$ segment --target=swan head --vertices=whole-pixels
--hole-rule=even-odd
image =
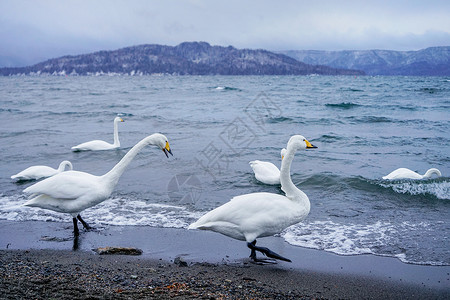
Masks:
[[[116,117],[114,120],[115,123],[122,122],[124,122],[124,120],[120,117]]]
[[[295,135],[291,137],[288,143],[288,148],[293,148],[293,150],[305,149],[309,149],[318,148],[310,143],[306,138],[301,135]]]
[[[281,154],[281,158],[283,161],[285,154],[286,156],[287,149],[285,148],[283,148],[280,153]]]
[[[163,151],[167,158],[168,156],[169,158],[168,154],[170,154],[173,156],[167,137],[161,134],[157,133],[156,133],[151,136],[153,141],[152,144],[156,145],[158,147]]]

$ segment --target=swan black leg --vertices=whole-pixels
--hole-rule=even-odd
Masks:
[[[82,219],[80,213],[79,215],[78,213],[77,218],[82,224],[86,230],[90,230],[92,228]]]
[[[77,223],[77,220],[74,216],[73,221],[74,231],[74,235],[75,237],[79,236],[79,231]]]
[[[256,251],[258,251],[262,253],[266,256],[270,258],[275,259],[282,260],[287,262],[291,262],[291,260],[280,255],[276,253],[265,247],[260,247],[256,246],[256,240],[250,243],[247,243],[247,245],[251,250],[250,258],[254,261],[257,262],[269,262],[266,260],[262,259],[257,259],[256,256]]]
[[[79,247],[79,236],[74,236],[73,245],[72,249],[73,251],[77,251]]]

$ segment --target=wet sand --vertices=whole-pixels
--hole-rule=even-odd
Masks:
[[[108,226],[88,232],[82,231],[75,251],[71,230],[71,223],[37,222],[18,222],[0,221],[0,299],[63,298],[90,299],[185,298],[230,299],[297,299],[301,298],[350,299],[450,299],[450,267],[412,265],[403,263],[396,259],[369,255],[341,256],[321,251],[294,247],[275,237],[259,239],[258,243],[292,260],[292,263],[280,262],[276,264],[258,265],[251,263],[248,257],[250,251],[243,242],[233,240],[219,234],[209,232],[129,226]],[[92,249],[106,246],[135,247],[144,250],[141,256],[108,255],[98,255]],[[187,266],[174,263],[180,256]]]

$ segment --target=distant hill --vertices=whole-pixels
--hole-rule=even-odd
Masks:
[[[378,50],[356,51],[330,51],[300,50],[284,51],[278,52],[286,55],[308,64],[315,64],[324,65],[335,68],[354,69],[362,70],[368,75],[394,75],[417,76],[450,76],[450,46],[443,47],[432,47],[417,51],[398,51]]]
[[[89,54],[62,57],[48,60],[28,67],[12,68],[0,68],[0,75],[35,74],[68,75],[124,74],[133,75],[164,74],[191,75],[306,75],[310,74],[333,75],[364,75],[364,72],[357,70],[350,70],[318,65],[311,65],[303,63],[285,55],[264,50],[237,49],[233,47],[212,46],[205,42],[186,42],[177,46],[151,45],[134,46],[112,51],[102,51]]]

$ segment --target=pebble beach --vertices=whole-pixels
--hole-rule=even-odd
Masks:
[[[293,263],[255,264],[248,259],[249,252],[244,243],[230,239],[214,233],[181,229],[163,229],[147,227],[120,227],[114,226],[81,233],[77,249],[73,249],[70,223],[61,227],[61,223],[49,222],[0,222],[0,299],[190,299],[446,299],[450,298],[449,267],[441,267],[408,265],[394,259],[372,256],[344,256],[291,246],[278,237],[261,239],[260,243],[273,248],[292,259]],[[142,255],[100,255],[93,250],[104,246],[137,247],[142,251]],[[137,235],[141,239],[132,239]]]
[[[157,259],[143,259],[139,257],[119,255],[97,255],[92,253],[57,250],[44,250],[6,251],[2,250],[1,255],[1,286],[1,299],[141,299],[149,298],[158,299],[198,299],[380,299],[448,299],[450,292],[431,289],[423,289],[418,285],[400,284],[361,277],[335,275],[324,273],[299,271],[279,269],[276,265],[230,264],[190,263],[186,265]]]

